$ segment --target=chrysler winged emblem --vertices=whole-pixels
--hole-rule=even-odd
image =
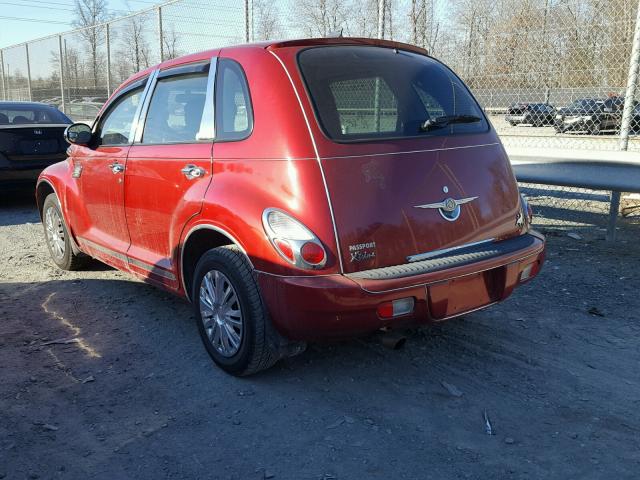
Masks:
[[[460,206],[470,202],[478,198],[477,196],[458,199],[456,199],[449,197],[440,202],[414,206],[415,208],[430,209],[437,209],[443,218],[448,221],[456,221],[460,215],[461,210]]]

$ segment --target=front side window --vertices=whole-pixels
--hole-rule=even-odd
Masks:
[[[216,141],[225,141],[241,140],[249,136],[253,127],[253,115],[248,86],[243,70],[237,62],[229,59],[221,59],[219,63],[216,81],[216,103],[215,107],[216,127]]]
[[[101,123],[99,129],[99,137],[101,145],[124,145],[130,143],[132,127],[136,112],[142,96],[143,88],[141,87],[125,94],[121,98],[117,99],[113,105],[106,114]]]
[[[339,141],[359,141],[483,132],[488,130],[488,123],[478,104],[458,77],[440,63],[426,56],[388,48],[356,46],[327,46],[303,50],[298,57],[299,65],[319,121],[326,134],[332,139]]]
[[[197,135],[200,129],[206,96],[208,73],[203,73],[173,76],[158,80],[149,107],[142,138],[142,142],[147,144],[170,143],[197,143]]]

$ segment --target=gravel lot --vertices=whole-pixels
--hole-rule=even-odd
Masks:
[[[640,321],[638,230],[611,246],[598,238],[572,239],[560,231],[549,237],[548,263],[536,282],[519,289],[507,302],[479,313],[411,333],[405,347],[398,351],[384,349],[374,337],[327,345],[311,345],[303,355],[282,362],[264,374],[244,379],[231,378],[214,367],[200,342],[189,304],[97,263],[88,271],[73,273],[57,271],[48,259],[42,229],[30,197],[0,199],[0,478],[202,479],[458,479],[568,479],[637,478],[640,467],[640,383],[638,378]],[[486,434],[485,411],[494,433]],[[76,339],[69,343],[49,343],[61,339]]]

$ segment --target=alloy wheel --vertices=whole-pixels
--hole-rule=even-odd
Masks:
[[[50,206],[45,213],[45,227],[47,240],[52,254],[56,260],[61,260],[65,254],[65,235],[63,223],[60,213],[54,206]]]
[[[225,357],[230,357],[236,354],[241,347],[243,328],[243,318],[239,299],[235,289],[226,275],[218,270],[211,270],[204,275],[200,289],[199,296],[200,312],[205,331],[209,340],[218,353]]]

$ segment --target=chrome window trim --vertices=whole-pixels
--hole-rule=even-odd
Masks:
[[[212,230],[222,234],[229,238],[235,246],[237,246],[247,259],[252,269],[255,271],[255,268],[251,260],[246,251],[236,237],[232,235],[227,231],[219,227],[208,224],[200,224],[189,230],[180,246],[180,257],[179,261],[180,271],[180,278],[182,287],[185,295],[189,302],[191,302],[190,292],[187,291],[184,270],[184,249],[190,236],[196,231],[204,229]]]
[[[91,127],[93,135],[97,134],[105,116],[111,109],[113,105],[126,95],[132,91],[143,86],[142,91],[143,96],[153,72],[150,75],[139,80],[134,81],[119,91],[111,98],[105,102],[105,107],[99,115],[96,116]],[[126,144],[118,144],[116,145],[104,144],[104,146],[116,146],[129,145],[132,143],[130,142]],[[132,126],[135,121],[138,110],[135,111],[134,118],[134,122],[132,122]],[[86,123],[84,122],[73,122],[76,123]],[[102,144],[97,147],[103,146]]]
[[[406,257],[407,262],[411,263],[429,259],[434,257],[455,251],[480,245],[486,243],[494,242],[495,238],[491,238],[485,240],[474,242],[452,247],[440,249],[428,252],[413,255]]]
[[[288,78],[298,102],[299,106],[305,120],[306,125],[312,144],[316,158],[320,171],[327,200],[331,219],[336,243],[336,252],[339,263],[340,273],[344,273],[343,261],[339,238],[338,236],[334,211],[321,159],[311,127],[309,119],[305,110],[299,93],[295,85],[291,75],[284,63],[280,58],[273,50],[268,50],[280,64]]]
[[[155,69],[150,75],[146,86],[142,95],[142,100],[137,109],[135,118],[130,134],[131,141],[130,144],[139,143],[145,123],[148,110],[153,91],[155,90],[155,86],[157,82],[157,77],[159,73],[159,69]]]
[[[206,95],[204,108],[201,121],[200,128],[196,135],[196,141],[215,140],[215,87],[217,72],[218,57],[215,56],[211,58],[208,78]]]

